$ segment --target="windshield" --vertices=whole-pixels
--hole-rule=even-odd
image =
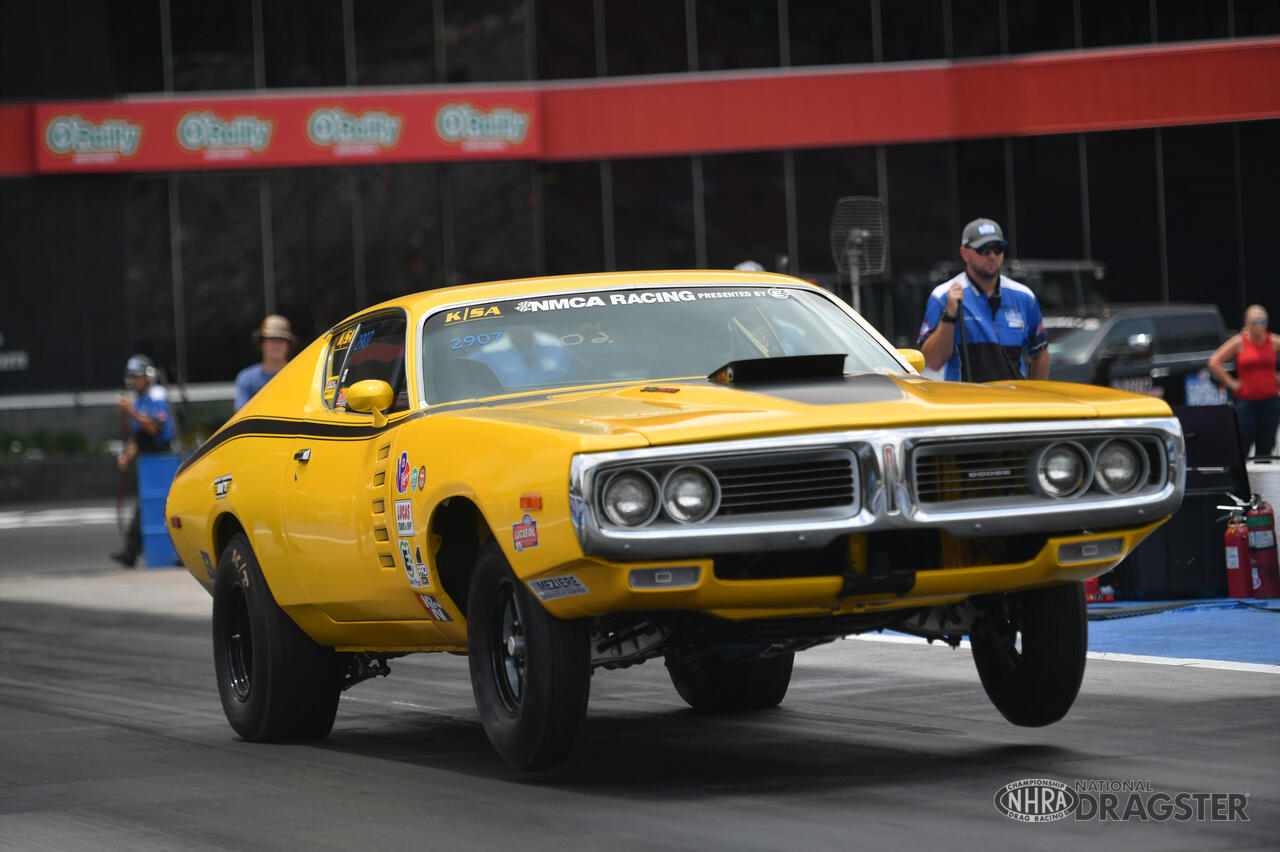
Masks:
[[[430,403],[570,386],[706,376],[729,361],[813,354],[846,354],[844,372],[903,372],[896,358],[821,293],[783,287],[683,287],[564,292],[538,298],[498,301],[436,312],[425,323],[423,347],[424,383]]]

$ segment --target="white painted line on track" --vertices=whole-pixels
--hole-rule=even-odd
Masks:
[[[37,510],[12,510],[0,512],[0,530],[42,527],[75,527],[90,524],[116,524],[120,516],[115,507],[101,507],[67,508]],[[124,510],[123,514],[126,521],[133,511],[132,500]]]
[[[1086,654],[1089,659],[1201,668],[1271,674],[1280,674],[1280,665],[1204,659],[1163,657],[1107,652],[1095,652],[1091,651]],[[864,634],[846,637],[852,639],[899,644],[907,644],[928,647],[929,643],[925,639],[905,635],[884,633],[886,634]],[[950,650],[950,646],[944,642],[934,641],[933,646]],[[959,648],[970,648],[970,642],[966,639],[961,641]]]

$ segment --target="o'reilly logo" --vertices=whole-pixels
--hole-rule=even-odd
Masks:
[[[105,155],[129,157],[138,151],[143,130],[142,126],[123,119],[107,119],[99,123],[85,119],[79,114],[54,116],[46,125],[44,133],[44,142],[48,151],[57,156],[92,156]]]
[[[468,103],[456,103],[443,105],[437,112],[435,118],[435,130],[441,140],[450,144],[462,143],[464,148],[488,147],[502,147],[522,144],[527,137],[530,120],[530,114],[505,107],[496,108],[486,112]]]
[[[399,141],[404,122],[402,117],[375,110],[369,111],[356,115],[340,107],[326,107],[315,110],[308,116],[306,127],[307,139],[316,146],[338,148],[361,146],[375,146],[386,149],[395,146]]]
[[[1076,792],[1062,782],[1051,779],[1024,779],[1005,785],[995,793],[995,808],[1005,816],[1019,822],[1045,822],[1061,820],[1072,814],[1076,808],[1078,799]]]
[[[262,153],[270,144],[275,122],[255,115],[236,115],[228,120],[208,110],[184,113],[179,119],[176,126],[177,141],[183,149],[194,152],[243,151]]]

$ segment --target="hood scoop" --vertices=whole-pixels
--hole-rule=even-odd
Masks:
[[[845,358],[845,354],[825,354],[737,360],[723,365],[708,376],[709,381],[725,385],[745,386],[842,377]]]

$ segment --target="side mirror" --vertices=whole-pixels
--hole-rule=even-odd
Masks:
[[[373,418],[373,426],[380,428],[388,422],[382,410],[390,406],[394,399],[394,391],[387,382],[379,380],[364,380],[354,384],[347,389],[347,408],[352,411],[371,413]]]
[[[899,348],[897,351],[917,373],[923,373],[926,367],[926,362],[924,354],[919,349],[903,348]]]
[[[1129,336],[1126,341],[1127,345],[1126,353],[1135,358],[1145,358],[1151,355],[1152,342],[1150,335],[1143,333],[1137,333]]]

